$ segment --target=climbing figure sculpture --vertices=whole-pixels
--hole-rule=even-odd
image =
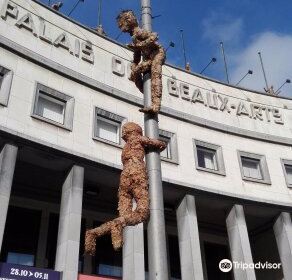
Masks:
[[[96,238],[97,238],[106,234],[111,234],[113,246],[115,250],[119,250],[123,244],[123,229],[127,226],[132,226],[147,221],[150,212],[149,208],[148,179],[144,159],[145,153],[145,149],[159,149],[160,151],[164,150],[166,146],[165,142],[143,136],[142,128],[137,123],[129,122],[122,127],[122,139],[126,142],[121,155],[123,166],[123,170],[120,177],[119,192],[118,191],[119,204],[118,209],[119,213],[119,217],[100,226],[100,227],[86,231],[85,248],[86,253],[93,255],[95,254],[96,242]],[[133,211],[133,198],[137,205]]]
[[[139,90],[143,93],[143,74],[150,71],[151,75],[151,99],[152,103],[151,107],[140,109],[141,112],[153,114],[159,113],[161,105],[162,89],[162,66],[164,63],[166,58],[164,49],[158,42],[158,34],[144,30],[139,27],[138,22],[132,10],[127,10],[121,12],[117,18],[118,25],[122,32],[129,33],[132,37],[132,43],[127,46],[134,51],[134,57],[131,66],[131,75],[129,79],[134,82]]]

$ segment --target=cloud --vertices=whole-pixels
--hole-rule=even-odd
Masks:
[[[221,13],[213,12],[209,17],[204,20],[202,24],[203,26],[203,38],[215,43],[222,41],[225,43],[229,43],[236,44],[240,39],[242,34],[243,24],[243,20],[240,18],[234,18],[225,14]]]
[[[233,83],[237,83],[249,69],[253,70],[253,75],[247,77],[239,84],[242,86],[253,89],[263,91],[265,84],[258,54],[259,50],[262,54],[265,68],[269,85],[274,85],[275,90],[281,86],[287,78],[292,78],[292,35],[288,35],[271,32],[265,32],[253,37],[250,44],[245,48],[237,52],[230,56],[231,67],[230,68],[230,75]],[[281,95],[292,96],[292,84],[289,84],[282,88]]]

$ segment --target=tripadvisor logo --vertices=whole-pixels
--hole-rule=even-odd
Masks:
[[[224,272],[225,273],[229,272],[233,269],[239,269],[243,270],[250,269],[257,269],[255,270],[261,269],[272,270],[270,269],[276,270],[281,268],[281,263],[272,263],[266,262],[248,263],[238,262],[236,261],[232,262],[228,259],[224,259],[220,261],[219,266],[220,271]]]
[[[231,271],[233,266],[232,262],[231,261],[227,259],[222,259],[224,260],[221,260],[219,264],[219,268],[222,272],[226,273]]]

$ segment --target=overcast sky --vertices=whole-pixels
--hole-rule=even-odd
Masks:
[[[257,52],[261,51],[263,57],[269,83],[276,89],[288,78],[292,78],[292,0],[220,0],[152,0],[153,15],[157,16],[153,21],[153,29],[158,32],[162,43],[166,48],[171,40],[177,45],[168,51],[168,63],[183,67],[184,63],[179,29],[183,29],[186,43],[187,59],[191,63],[192,71],[199,72],[208,64],[212,57],[217,57],[217,62],[206,70],[205,75],[224,81],[225,79],[224,69],[219,42],[224,42],[231,83],[236,84],[245,73],[250,69],[254,71],[253,75],[246,78],[240,85],[262,91],[265,85]],[[102,0],[102,23],[109,37],[116,38],[119,34],[115,18],[122,9],[133,9],[139,16],[140,10],[140,0]],[[98,0],[86,0],[70,15],[75,19],[91,27],[95,27],[97,23]],[[78,0],[63,0],[64,5],[60,12],[67,14]],[[280,94],[292,96],[292,84],[287,84]],[[124,34],[119,37],[119,41],[126,43],[131,39]],[[46,4],[48,1],[42,0]]]

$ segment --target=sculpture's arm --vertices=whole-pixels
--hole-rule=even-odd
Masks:
[[[142,141],[142,145],[145,147],[159,149],[161,151],[163,151],[166,147],[166,143],[162,141],[156,139],[152,139],[145,136],[142,136],[141,141]]]

